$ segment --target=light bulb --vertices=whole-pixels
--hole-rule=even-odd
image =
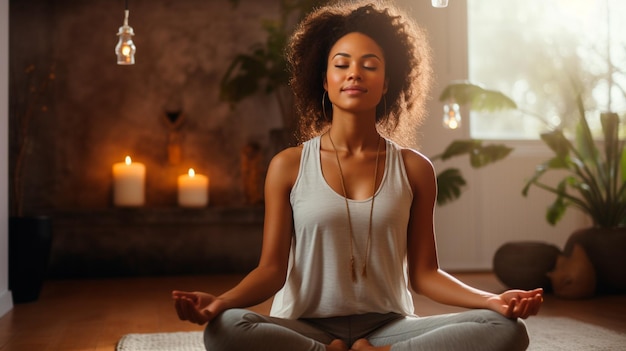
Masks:
[[[119,27],[119,31],[117,34],[119,40],[115,48],[115,52],[117,56],[117,65],[131,65],[135,64],[135,57],[136,47],[132,41],[132,37],[134,34],[133,28],[128,25],[129,10],[125,10],[125,15],[124,22],[123,26]]]
[[[444,8],[448,6],[448,0],[432,0],[432,6],[438,8]]]
[[[445,128],[452,129],[456,129],[460,127],[461,123],[461,115],[459,110],[460,108],[458,104],[451,102],[452,103],[445,104],[444,107],[443,124]]]

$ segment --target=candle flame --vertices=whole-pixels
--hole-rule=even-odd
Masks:
[[[132,162],[131,158],[130,156],[126,156],[125,159],[125,161],[126,165],[130,165]]]
[[[189,168],[188,173],[188,174],[190,177],[194,177],[195,176],[195,172],[193,168]]]

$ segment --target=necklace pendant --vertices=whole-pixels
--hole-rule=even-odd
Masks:
[[[346,207],[348,227],[349,228],[350,250],[350,266],[351,276],[353,283],[357,283],[357,275],[355,267],[354,249],[353,245],[354,237],[352,230],[352,224],[348,199],[344,177],[338,152],[330,134],[330,130],[327,133],[330,142],[334,150],[340,177]],[[366,245],[365,253],[363,258],[364,262],[362,268],[361,274],[363,278],[367,278],[367,262],[369,257],[372,234],[372,221],[374,205],[374,201],[376,194],[376,184],[380,151],[380,147],[382,138],[379,135],[376,155],[372,196],[370,207],[367,244]]]

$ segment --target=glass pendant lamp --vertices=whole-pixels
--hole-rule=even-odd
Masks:
[[[458,104],[454,102],[449,102],[443,106],[444,110],[443,119],[443,124],[445,128],[452,129],[456,129],[460,127],[461,123],[461,119],[460,108]]]
[[[134,36],[134,32],[133,28],[128,25],[129,12],[128,7],[128,1],[126,1],[125,17],[124,19],[123,26],[119,27],[119,30],[117,34],[119,38],[118,42],[115,48],[115,52],[117,56],[117,65],[131,65],[135,64],[135,59],[136,47],[132,40],[132,36]]]

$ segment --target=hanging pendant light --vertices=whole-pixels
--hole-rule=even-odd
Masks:
[[[128,7],[128,0],[126,0],[125,5],[125,16],[123,26],[119,27],[119,30],[117,34],[119,40],[115,48],[115,52],[117,56],[117,65],[131,65],[135,64],[135,57],[136,47],[132,40],[132,36],[134,36],[134,32],[133,28],[128,25],[129,12]]]
[[[443,124],[445,128],[452,129],[456,129],[460,127],[461,123],[461,119],[460,108],[458,104],[454,102],[449,102],[443,106],[444,110],[443,119]]]
[[[433,7],[440,8],[444,8],[448,6],[448,0],[432,0],[431,2]]]

